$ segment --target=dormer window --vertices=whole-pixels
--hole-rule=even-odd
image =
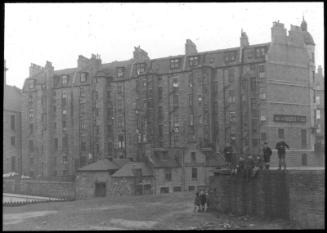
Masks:
[[[225,62],[232,62],[236,60],[236,52],[234,51],[230,52],[228,52],[224,54],[224,58]]]
[[[35,81],[36,80],[33,79],[29,80],[29,86],[28,84],[29,88],[30,89],[34,89],[35,85]]]
[[[67,75],[63,75],[62,78],[62,85],[67,85],[68,83],[68,76]]]
[[[199,64],[199,57],[197,56],[191,56],[193,57],[189,57],[189,64],[191,67],[196,66]]]
[[[80,81],[81,83],[85,83],[87,80],[87,74],[85,73],[81,73],[80,76]]]
[[[117,67],[117,77],[120,78],[124,76],[124,67]]]
[[[137,66],[136,67],[137,75],[141,74],[145,72],[145,63],[139,63],[135,65]]]
[[[261,58],[265,56],[266,52],[266,48],[264,47],[259,47],[261,48],[256,48],[255,51],[255,57],[257,58]]]
[[[171,59],[170,62],[170,69],[179,69],[181,64],[181,59],[177,58],[173,59]]]

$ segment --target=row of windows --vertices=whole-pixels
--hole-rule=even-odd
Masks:
[[[165,181],[172,181],[172,173],[171,169],[165,169]],[[191,175],[192,180],[197,180],[198,176],[198,169],[196,168],[192,168]]]

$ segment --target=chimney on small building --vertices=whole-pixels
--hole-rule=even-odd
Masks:
[[[185,55],[190,55],[195,54],[197,53],[197,49],[195,43],[193,42],[189,39],[187,39],[185,45]]]

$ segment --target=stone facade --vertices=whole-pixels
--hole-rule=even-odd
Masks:
[[[20,89],[14,86],[6,85],[6,78],[4,77],[4,90],[3,121],[3,173],[14,172],[21,173],[21,167],[22,145],[22,133],[21,116],[22,112],[21,107],[22,94]],[[5,77],[7,68],[5,67],[4,75]]]
[[[316,100],[315,100],[317,107],[315,116],[316,118],[316,141],[317,151],[321,152],[325,151],[325,99],[324,101],[325,95],[325,83],[322,68],[320,65],[317,70],[316,77],[316,86],[315,90]]]
[[[74,175],[78,168],[99,159],[108,158],[128,158],[135,161],[145,161],[147,152],[159,150],[164,151],[175,156],[174,148],[181,151],[178,156],[182,156],[189,147],[195,144],[197,149],[206,151],[207,156],[222,152],[226,142],[230,142],[238,155],[244,153],[260,153],[262,141],[268,141],[272,147],[282,138],[295,150],[313,151],[315,140],[314,130],[313,77],[315,68],[314,59],[314,43],[304,20],[301,27],[292,25],[287,36],[283,23],[274,22],[271,33],[271,42],[250,46],[246,32],[241,32],[240,47],[198,53],[194,42],[186,40],[184,55],[154,59],[150,59],[147,53],[139,47],[135,47],[132,59],[103,64],[98,55],[94,55],[89,59],[79,55],[77,68],[61,70],[55,70],[49,61],[45,66],[30,65],[30,76],[26,81],[23,89],[24,97],[22,115],[23,129],[23,174],[35,176],[51,176]],[[278,115],[294,116],[301,121],[278,120]],[[162,177],[163,172],[158,170],[154,176]],[[180,171],[174,171],[174,175],[181,176]],[[199,169],[202,178],[205,169]]]

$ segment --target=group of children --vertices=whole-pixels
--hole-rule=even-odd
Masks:
[[[199,191],[201,192],[197,191],[196,193],[194,203],[194,212],[205,212],[207,210],[208,206],[208,192],[204,192],[204,190]]]

